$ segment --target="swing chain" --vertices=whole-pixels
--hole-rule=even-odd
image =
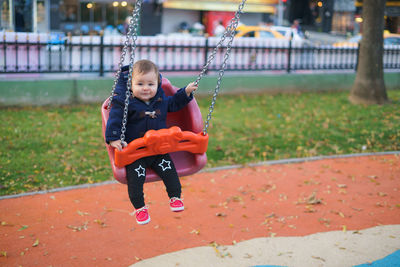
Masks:
[[[234,17],[231,20],[228,26],[225,30],[223,34],[217,44],[208,58],[206,63],[203,67],[201,73],[200,73],[195,81],[195,85],[198,85],[200,81],[205,74],[209,66],[214,59],[218,50],[222,45],[227,37],[231,36],[231,31],[235,31],[239,21],[240,13],[242,13],[242,10],[246,1],[247,0],[242,0],[242,1],[237,10]],[[235,25],[233,25],[234,20],[235,21]]]
[[[212,53],[209,57],[201,72],[195,82],[196,86],[204,75],[209,65],[215,57],[217,51],[225,40],[227,36],[229,39],[224,56],[223,62],[219,71],[218,76],[217,82],[212,99],[211,105],[210,105],[208,114],[205,122],[203,131],[203,135],[206,135],[212,115],[216,102],[217,97],[219,92],[222,80],[225,70],[230,54],[235,34],[235,31],[237,27],[239,22],[240,16],[244,7],[246,0],[242,0],[234,16],[231,20],[228,26],[224,32],[223,35],[215,48]]]
[[[129,99],[131,94],[132,76],[132,70],[134,62],[135,57],[136,43],[138,36],[138,31],[140,15],[142,0],[137,0],[135,4],[135,8],[131,19],[129,25],[129,29],[127,39],[130,38],[131,42],[130,43],[130,51],[131,49],[130,57],[129,70],[127,86],[127,90],[126,90],[124,111],[121,130],[121,134],[120,139],[122,144],[125,140],[125,136],[126,128],[128,113]],[[121,69],[118,70],[121,72]],[[124,44],[128,45],[127,43]]]
[[[125,98],[125,102],[124,113],[122,122],[121,135],[120,139],[122,144],[125,139],[125,134],[128,114],[129,98],[131,94],[132,73],[132,69],[135,57],[136,43],[138,36],[138,28],[141,5],[143,0],[136,0],[131,20],[130,20],[128,33],[125,40],[117,72],[115,76],[114,82],[108,104],[108,110],[110,109],[116,86],[121,74],[122,65],[124,61],[128,47],[130,47],[131,52],[130,57],[129,71],[127,87]],[[217,97],[220,89],[221,83],[230,54],[235,33],[235,31],[238,25],[240,16],[244,7],[246,0],[242,0],[234,16],[211,54],[208,58],[206,63],[203,67],[194,84],[198,85],[211,63],[214,59],[218,50],[222,45],[228,36],[229,39],[224,57],[218,77],[217,84],[215,88],[212,100],[202,134],[206,135],[210,120],[211,120],[211,115],[214,109]]]
[[[136,9],[135,9],[129,25],[127,37],[126,35],[125,39],[124,44],[121,55],[119,64],[118,65],[117,72],[116,72],[113,84],[111,93],[108,99],[109,99],[107,109],[110,110],[112,100],[114,96],[115,88],[116,90],[116,85],[120,77],[121,71],[126,54],[127,50],[129,46],[130,37],[134,28],[132,24],[133,20],[133,16],[135,15]]]

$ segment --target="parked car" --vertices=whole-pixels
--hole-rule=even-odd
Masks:
[[[255,26],[239,25],[237,28],[237,32],[236,37],[245,37],[266,38],[270,38],[292,40],[294,44],[298,44],[303,47],[313,47],[312,43],[304,37],[295,29],[290,27],[278,26]]]
[[[285,38],[289,39],[291,38],[294,40],[304,40],[305,38],[299,33],[297,29],[291,27],[279,26],[271,26],[270,28],[273,30],[277,31],[282,34]]]
[[[358,35],[356,35],[350,38],[345,41],[341,42],[337,42],[332,45],[335,47],[357,47],[362,38],[362,35],[360,34]],[[384,39],[384,45],[400,45],[400,34],[394,34],[386,32],[385,32],[383,37]]]
[[[311,41],[307,39],[307,34],[302,32],[300,32],[295,28],[283,26],[271,26],[270,28],[273,30],[277,31],[283,35],[286,39],[290,39],[295,43],[297,43],[303,46],[304,47],[312,47],[313,45]]]
[[[236,36],[237,37],[245,37],[266,38],[274,38],[283,39],[285,38],[282,34],[277,31],[270,29],[272,28],[261,26],[255,26],[239,25],[236,30],[237,31]]]

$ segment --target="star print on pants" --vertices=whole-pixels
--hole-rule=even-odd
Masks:
[[[172,169],[170,165],[171,161],[166,161],[163,159],[161,163],[159,165],[162,169],[164,171],[168,169]]]
[[[140,164],[139,167],[134,170],[138,173],[138,177],[143,176],[145,177],[145,168],[143,168]]]

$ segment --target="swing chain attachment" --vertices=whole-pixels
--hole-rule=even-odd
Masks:
[[[222,45],[228,36],[228,42],[224,56],[223,62],[219,71],[218,76],[217,82],[212,99],[208,114],[205,122],[203,131],[203,135],[206,135],[215,105],[216,101],[220,88],[222,80],[225,70],[230,54],[235,34],[235,32],[239,22],[240,16],[243,10],[246,0],[242,0],[242,1],[239,5],[237,10],[234,16],[230,21],[228,26],[225,30],[220,40],[217,44],[212,53],[209,57],[201,72],[198,76],[195,82],[195,85],[198,85],[199,82],[204,75],[207,70],[209,65],[214,59],[218,50]]]

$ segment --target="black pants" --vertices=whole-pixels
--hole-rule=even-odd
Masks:
[[[147,157],[142,158],[136,161],[131,164],[126,166],[127,181],[128,187],[128,192],[130,200],[135,208],[136,209],[142,208],[145,204],[144,199],[143,186],[145,181],[146,175],[146,168],[150,168],[155,171],[165,184],[166,188],[169,198],[176,197],[180,198],[181,194],[181,186],[180,181],[173,162],[169,154],[165,154],[163,155],[159,155]]]

